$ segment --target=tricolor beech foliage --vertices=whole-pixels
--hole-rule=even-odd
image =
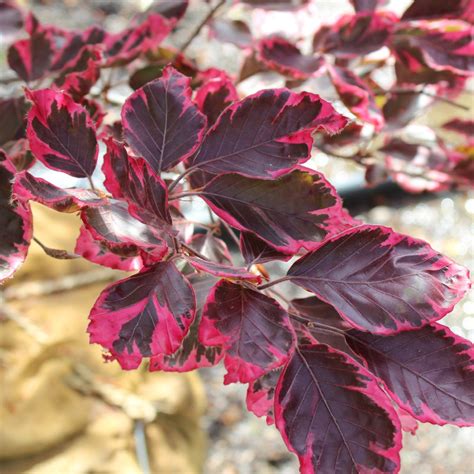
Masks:
[[[330,153],[361,142],[361,130],[368,124],[386,137],[379,149],[388,172],[404,187],[418,191],[406,166],[423,176],[422,189],[438,190],[473,184],[473,161],[467,158],[472,142],[472,122],[455,118],[443,126],[468,140],[464,148],[454,149],[439,139],[435,146],[406,142],[397,134],[419,111],[420,86],[432,85],[441,96],[459,93],[472,67],[472,43],[467,22],[473,16],[472,1],[434,2],[415,0],[401,18],[382,9],[384,1],[352,1],[355,12],[317,30],[309,56],[284,37],[255,39],[245,22],[213,19],[209,27],[214,38],[237,45],[246,54],[241,77],[270,69],[287,77],[289,86],[326,73],[342,103],[359,119],[351,121],[317,93],[292,91],[290,87],[262,90],[245,98],[238,95],[236,78],[216,68],[202,70],[182,52],[161,44],[187,10],[187,0],[161,2],[122,32],[111,34],[97,27],[75,32],[41,24],[33,15],[25,16],[11,1],[0,3],[0,24],[14,32],[23,24],[29,36],[13,43],[8,50],[9,65],[26,84],[24,94],[0,100],[0,270],[0,281],[10,278],[26,257],[33,234],[30,200],[60,212],[79,213],[82,223],[75,250],[76,254],[108,268],[135,272],[106,286],[90,311],[90,343],[99,344],[123,369],[132,370],[145,363],[151,371],[187,371],[223,363],[227,371],[223,383],[248,383],[247,408],[277,427],[290,451],[299,458],[302,473],[395,473],[400,469],[401,430],[416,430],[416,421],[461,426],[474,425],[474,382],[473,345],[438,322],[459,302],[471,286],[468,271],[421,241],[381,226],[364,224],[349,216],[338,193],[322,173],[305,165],[316,147]],[[130,83],[135,90],[121,105],[121,120],[113,122],[108,115],[113,106],[106,94],[113,85],[99,78],[111,68],[125,69],[132,71]],[[393,90],[381,91],[370,75],[383,64],[364,62],[364,56],[386,46],[399,80]],[[34,175],[34,163],[82,180],[79,186],[62,188]],[[248,8],[304,8],[307,0],[234,0]],[[199,199],[210,209],[211,221],[201,223],[185,218],[184,200]],[[309,296],[288,301],[276,285],[285,281],[307,291]],[[264,264],[276,260],[289,261],[286,275],[270,275]],[[237,248],[230,252],[222,234],[233,235]],[[360,163],[369,163],[360,148],[352,157]]]

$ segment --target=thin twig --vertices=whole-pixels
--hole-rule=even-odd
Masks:
[[[150,474],[151,472],[150,468],[149,457],[145,428],[145,423],[141,420],[136,420],[134,425],[135,450],[138,463],[141,469],[143,474]]]
[[[258,286],[258,289],[261,290],[266,289],[278,284],[289,280],[290,278],[289,276],[285,276],[267,283],[262,285]]]
[[[168,199],[170,201],[183,198],[185,197],[200,196],[202,195],[202,193],[198,191],[190,191],[188,192],[178,193],[174,195],[170,195]]]
[[[219,2],[210,10],[206,16],[196,28],[195,30],[181,48],[181,53],[183,53],[189,46],[194,39],[198,36],[202,29],[220,8],[224,5],[226,0],[219,0]]]
[[[196,166],[191,166],[183,171],[182,173],[177,176],[173,182],[169,185],[168,190],[169,193],[177,186],[182,179],[198,169],[198,167]]]
[[[198,257],[204,260],[209,261],[209,259],[198,251],[189,246],[182,242],[181,243],[181,247],[185,248],[189,252]]]

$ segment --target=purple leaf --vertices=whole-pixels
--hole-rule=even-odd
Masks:
[[[234,102],[238,100],[238,96],[237,91],[230,77],[223,73],[221,75],[207,79],[203,84],[196,92],[195,101],[200,111],[207,117],[207,121],[209,125],[213,125],[217,120],[220,114],[229,106]]]
[[[81,217],[88,231],[90,232],[94,239],[104,243],[112,250],[117,251],[120,249],[125,250],[133,250],[140,249],[152,256],[155,261],[159,261],[167,254],[168,250],[167,240],[169,236],[166,229],[158,228],[153,225],[147,225],[135,219],[129,212],[125,203],[118,201],[110,201],[110,202],[95,208],[89,208],[82,212]]]
[[[139,26],[132,26],[118,33],[107,36],[104,43],[105,49],[106,65],[111,66],[124,65],[129,63],[138,57],[138,56],[156,48],[170,32],[172,28],[173,22],[168,21],[159,14],[150,14]]]
[[[77,57],[66,67],[62,71],[54,83],[59,89],[63,90],[72,96],[76,101],[89,93],[91,88],[97,81],[100,75],[100,61],[101,59],[100,48],[96,46],[85,46]]]
[[[92,191],[80,188],[61,188],[56,186],[41,178],[35,177],[25,170],[17,175],[13,188],[13,193],[16,198],[25,202],[31,200],[38,202],[59,212],[73,213],[86,207],[95,207],[104,203],[104,200]]]
[[[125,138],[135,152],[146,160],[156,174],[173,167],[191,155],[200,144],[206,123],[206,120],[191,100],[190,80],[172,68],[168,66],[163,72],[162,78],[149,83],[133,93],[126,101],[122,109],[122,116]]]
[[[96,45],[101,43],[106,39],[106,34],[104,30],[97,26],[92,26],[81,32],[74,32],[67,38],[66,42],[59,52],[56,54],[53,65],[51,67],[51,71],[61,71],[66,68],[69,69],[72,65],[77,64],[79,53],[83,52],[86,45]]]
[[[266,417],[267,424],[270,425],[274,423],[274,399],[275,389],[282,370],[280,367],[279,369],[273,370],[263,375],[250,383],[249,384],[246,397],[246,403],[247,409],[253,413],[258,417]]]
[[[28,121],[27,134],[31,150],[36,158],[52,169],[63,172],[78,178],[90,177],[95,169],[98,153],[98,148],[95,127],[87,112],[84,108],[73,101],[69,95],[49,89],[41,90],[27,90],[27,97],[34,103],[28,114]]]
[[[387,3],[387,0],[350,0],[353,5],[356,12],[370,12],[376,10],[377,8],[378,7]]]
[[[245,280],[253,281],[259,283],[261,282],[261,277],[253,273],[249,272],[244,268],[231,266],[202,259],[198,257],[187,257],[187,261],[197,270],[203,272],[208,273],[214,276],[230,279]]]
[[[35,32],[27,39],[22,39],[17,41],[10,46],[7,57],[10,68],[14,70],[19,77],[24,81],[28,83],[37,80],[44,76],[51,66],[55,49],[52,36],[48,30],[40,29]]]
[[[285,89],[273,89],[259,92],[244,99],[227,108],[221,115],[213,127],[208,131],[198,152],[193,159],[192,165],[212,174],[237,172],[245,176],[273,179],[284,174],[310,158],[312,143],[311,133],[320,129],[330,134],[337,133],[346,125],[347,119],[336,112],[332,106],[317,95],[305,92],[295,93]]]
[[[289,270],[288,277],[294,283],[317,295],[322,300],[332,305],[345,320],[358,329],[378,334],[391,334],[401,331],[419,328],[446,315],[463,296],[470,286],[467,270],[433,250],[426,242],[398,234],[385,227],[362,225],[325,241],[319,248],[298,260]]]
[[[397,416],[388,399],[368,372],[345,355],[324,345],[306,345],[295,350],[278,383],[275,395],[275,416],[276,424],[288,448],[298,456],[300,463],[300,472],[307,474],[339,472],[343,473],[363,472],[382,473],[394,473],[399,471],[399,451],[401,447],[401,433]]]
[[[201,320],[203,307],[209,292],[216,282],[215,278],[209,275],[201,274],[192,274],[187,277],[192,286],[196,296],[196,315],[187,335],[183,340],[181,345],[177,351],[170,355],[160,354],[151,358],[150,363],[150,371],[160,370],[169,371],[186,372],[204,367],[210,367],[217,364],[223,357],[224,353],[221,347],[207,347],[202,344],[198,336],[198,330]]]
[[[12,187],[11,182],[14,176],[14,170],[10,163],[6,161],[6,155],[0,150],[0,282],[1,282],[12,276],[25,260],[32,236],[32,217],[30,208],[27,203],[20,201],[12,200]]]
[[[413,90],[412,92],[396,93],[390,93],[382,109],[383,115],[385,119],[385,129],[389,131],[396,130],[405,126],[422,112],[424,110],[420,105],[423,99],[423,95],[419,91]]]
[[[94,240],[91,234],[85,226],[81,226],[79,237],[78,237],[74,251],[75,253],[92,262],[109,268],[126,271],[138,271],[143,267],[143,263],[141,257],[137,255],[128,256],[115,254],[102,242]]]
[[[230,43],[240,48],[249,48],[252,44],[252,34],[247,24],[240,20],[228,20],[217,18],[218,19],[213,19],[209,26],[212,36],[221,42]]]
[[[443,425],[447,423],[463,426],[474,426],[474,349],[471,342],[452,333],[447,327],[435,323],[414,331],[407,331],[391,336],[378,336],[353,330],[347,334],[347,341],[356,352],[366,359],[369,370],[382,380],[390,394],[399,405],[420,421]]]
[[[289,350],[292,344],[293,337],[286,311],[273,299],[257,291],[222,279],[212,290],[207,300],[199,330],[199,337],[204,345],[221,347],[226,350],[224,362],[228,372],[223,379],[225,384],[236,382],[246,383],[251,382],[265,373],[284,364],[287,359]]]
[[[107,149],[102,170],[106,178],[104,185],[115,198],[123,198],[128,202],[131,215],[146,224],[157,219],[171,225],[171,218],[168,205],[168,191],[165,183],[157,176],[153,174],[150,167],[143,159],[130,157],[124,146],[110,138],[105,141]]]
[[[133,276],[111,284],[101,294],[91,310],[88,330],[91,342],[100,344],[109,351],[112,357],[118,361],[122,368],[127,370],[137,368],[144,357],[152,357],[161,354],[170,354],[177,350],[187,333],[195,315],[195,297],[191,285],[177,269],[173,263],[168,261],[160,263]]]
[[[380,110],[375,103],[375,98],[372,92],[365,82],[349,69],[335,66],[328,69],[334,86],[342,102],[358,117],[362,120],[374,125],[376,131],[380,131],[384,125],[384,118]]]
[[[403,14],[401,18],[402,21],[407,21],[426,19],[444,19],[448,18],[461,19],[472,22],[474,20],[473,13],[474,15],[472,0],[451,0],[448,2],[444,0],[414,0],[408,8]]]
[[[25,116],[28,109],[29,108],[27,103],[23,97],[12,97],[14,98],[0,100],[0,146],[2,146],[6,143],[12,140],[17,140],[25,136],[26,122]]]
[[[309,0],[235,0],[238,2],[257,8],[261,8],[271,10],[295,10],[307,4]]]
[[[353,15],[344,15],[334,24],[329,32],[325,34],[323,43],[320,47],[321,51],[331,53],[341,57],[359,57],[377,50],[384,46],[390,35],[397,20],[394,14],[387,12],[379,13],[366,12]]]
[[[202,194],[208,204],[217,215],[239,230],[252,232],[277,250],[284,253],[295,253],[302,247],[309,249],[314,248],[328,233],[326,229],[327,223],[341,212],[341,201],[332,187],[319,173],[297,170],[274,181],[252,179],[234,174],[218,176],[205,186]]]
[[[474,71],[474,45],[472,41],[472,28],[465,23],[446,20],[436,28],[423,24],[401,28],[397,32],[394,39],[394,45],[396,56],[407,64],[408,69],[417,73],[424,62],[430,68],[440,71],[448,71],[458,74],[466,75]],[[421,55],[422,59],[417,61],[423,63],[416,65],[416,55]]]
[[[189,0],[160,0],[153,2],[151,10],[172,21],[176,22],[181,19],[184,15],[187,9],[189,4]]]
[[[252,233],[243,231],[240,234],[240,247],[245,261],[248,265],[268,262],[275,260],[281,260],[286,261],[290,259],[292,255],[280,252]]]
[[[223,240],[216,237],[208,231],[206,234],[198,234],[194,235],[189,245],[195,250],[208,259],[221,264],[228,264],[232,265],[232,258],[226,244]]]
[[[285,39],[280,37],[275,37],[260,40],[257,45],[258,57],[269,69],[274,70],[283,75],[288,76],[294,79],[307,79],[323,67],[325,63],[324,59],[321,55],[316,57],[303,55],[297,47]]]

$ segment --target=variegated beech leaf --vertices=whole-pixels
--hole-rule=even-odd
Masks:
[[[23,81],[29,83],[43,77],[48,71],[51,66],[55,52],[55,47],[53,38],[49,30],[39,29],[32,34],[29,38],[16,41],[8,50],[8,64]]]
[[[186,277],[191,284],[196,296],[196,315],[187,335],[186,335],[177,351],[170,355],[162,354],[154,356],[150,360],[150,371],[156,370],[184,372],[190,371],[199,368],[212,366],[216,364],[223,358],[224,354],[222,347],[216,346],[204,346],[198,336],[198,330],[202,316],[202,311],[208,295],[211,289],[216,283],[216,278],[208,274],[191,274]]]
[[[156,356],[160,354],[171,354],[177,350],[185,337],[194,318],[196,305],[194,292],[190,284],[171,261],[158,263],[133,276],[111,284],[101,294],[91,310],[88,330],[91,342],[100,344],[109,351],[112,358],[117,360],[123,369],[133,369],[139,366],[143,358]]]
[[[71,61],[61,72],[54,82],[57,87],[71,95],[76,101],[89,93],[92,86],[96,83],[100,76],[100,64],[101,56],[99,46],[85,46],[80,52],[78,56]]]
[[[168,252],[168,244],[169,234],[167,228],[144,224],[136,219],[128,212],[126,204],[120,201],[114,201],[112,200],[100,206],[86,209],[81,213],[81,217],[87,229],[91,234],[95,240],[102,242],[112,250],[125,252],[125,256],[129,256],[130,251],[134,252],[138,249],[148,254],[153,261],[160,261]]]
[[[213,174],[230,173],[234,172],[250,177],[258,177],[266,179],[276,178],[288,172],[299,164],[310,159],[313,140],[310,134],[318,129],[331,134],[339,132],[347,123],[347,119],[336,112],[332,106],[317,95],[306,92],[294,93],[287,89],[269,89],[251,95],[227,108],[207,133],[198,152],[193,158],[192,166]]]
[[[32,236],[32,216],[29,204],[20,200],[12,200],[12,187],[11,182],[14,176],[14,169],[10,162],[6,159],[4,152],[0,149],[0,282],[12,276],[15,271],[20,267],[26,257]]]
[[[209,25],[211,35],[219,41],[233,44],[240,48],[249,48],[252,44],[252,34],[248,26],[244,21],[238,20],[227,20],[218,18],[212,20]]]
[[[470,22],[474,21],[474,10],[472,0],[450,0],[449,2],[442,0],[413,0],[412,4],[405,11],[400,19],[403,21],[409,21],[425,19],[444,19],[446,18],[463,19]]]
[[[191,155],[200,144],[206,123],[206,118],[191,100],[190,79],[170,67],[166,67],[160,79],[151,82],[134,92],[126,101],[122,109],[122,119],[125,137],[134,152],[146,160],[154,172],[158,174],[176,165]]]
[[[391,229],[378,226],[362,225],[328,239],[316,249],[295,262],[288,272],[288,278],[294,283],[317,295],[322,300],[332,305],[344,319],[356,328],[376,334],[392,334],[400,331],[417,329],[446,315],[463,296],[470,286],[468,271],[432,249],[426,242],[393,232]]]
[[[347,68],[332,66],[328,69],[333,84],[341,100],[348,109],[363,121],[373,124],[376,131],[380,131],[384,125],[384,118],[381,111],[376,105],[374,95],[370,89],[361,78],[358,77],[354,72]]]
[[[86,207],[96,207],[104,203],[103,199],[93,192],[89,190],[80,188],[64,188],[58,187],[41,178],[35,177],[25,170],[17,175],[13,187],[13,193],[16,198],[25,202],[31,200],[38,202],[59,212],[73,213]]]
[[[220,114],[235,101],[238,100],[238,96],[237,91],[230,77],[223,73],[221,74],[210,78],[204,81],[203,85],[197,89],[195,99],[194,99],[199,109],[206,117],[209,125],[213,125],[217,120]]]
[[[424,23],[420,25],[403,28],[399,28],[394,39],[394,44],[396,51],[396,55],[402,59],[407,53],[410,57],[410,49],[412,48],[423,57],[424,62],[432,69],[442,71],[449,71],[458,74],[471,74],[474,70],[474,45],[472,41],[472,28],[463,22],[445,20],[440,27],[436,28]],[[412,59],[407,61],[409,68],[416,72],[420,68],[413,59],[413,53],[411,53]]]
[[[370,373],[344,354],[322,344],[300,346],[293,353],[280,378],[275,392],[275,422],[289,450],[299,457],[301,474],[370,472],[377,473],[396,473],[399,469],[399,451],[401,447],[401,435],[399,421],[390,401]]]
[[[145,160],[129,156],[123,144],[110,138],[105,140],[107,148],[102,169],[106,177],[104,184],[114,198],[124,198],[129,205],[129,212],[136,218],[145,223],[150,223],[155,220],[160,220],[164,223],[172,224],[168,204],[168,191],[165,183],[151,171],[150,167]]]
[[[257,45],[258,55],[259,59],[270,69],[295,79],[307,79],[326,65],[323,56],[304,56],[296,46],[285,39],[280,37],[270,38],[262,39]]]
[[[49,89],[41,90],[27,90],[27,97],[34,103],[28,114],[27,134],[31,150],[36,158],[52,169],[63,172],[78,178],[90,177],[94,171],[98,155],[98,148],[95,127],[85,108],[78,104],[67,94]]]
[[[325,33],[324,38],[319,46],[319,50],[331,53],[341,57],[351,58],[367,54],[377,50],[384,46],[392,31],[395,25],[396,18],[394,14],[387,12],[362,12],[354,15],[344,15],[331,27],[330,31]]]
[[[158,46],[168,35],[172,28],[172,23],[157,13],[152,13],[139,25],[132,26],[118,33],[107,35],[104,42],[104,53],[106,60],[106,65],[111,66],[124,65],[136,59],[139,55],[144,54]]]
[[[74,251],[75,253],[92,262],[109,268],[126,271],[139,271],[143,266],[142,258],[138,254],[139,252],[137,248],[132,248],[116,253],[109,249],[105,243],[94,239],[91,233],[84,225],[81,226],[80,233],[77,239]]]
[[[274,423],[274,397],[276,386],[282,372],[282,368],[278,368],[267,373],[249,383],[246,396],[246,403],[247,409],[259,417],[266,417],[267,424],[270,425]]]
[[[222,279],[211,291],[207,300],[199,330],[199,337],[204,345],[222,347],[225,351],[224,363],[228,372],[224,378],[224,384],[235,382],[247,383],[254,380],[270,370],[285,364],[293,340],[293,336],[286,311],[273,299],[254,289],[227,281]]]
[[[403,332],[389,336],[378,336],[354,330],[346,334],[347,342],[356,352],[366,360],[369,370],[380,379],[396,402],[418,420],[441,425],[448,423],[460,426],[474,426],[474,348],[471,342],[454,334],[446,327],[436,322],[417,330]]]
[[[286,253],[295,253],[302,247],[309,249],[314,248],[328,233],[326,226],[329,221],[340,213],[342,208],[340,199],[330,184],[319,173],[297,170],[274,181],[254,179],[235,174],[228,174],[214,178],[202,191],[202,196],[217,215],[239,230],[252,232],[279,251]]]

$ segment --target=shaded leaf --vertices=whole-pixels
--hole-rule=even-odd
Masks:
[[[275,416],[276,424],[288,448],[299,457],[301,473],[354,473],[359,472],[394,473],[399,471],[399,451],[401,447],[401,437],[398,418],[388,399],[368,372],[345,355],[324,345],[307,345],[295,350],[278,383],[275,396]]]
[[[400,331],[419,328],[446,315],[462,297],[470,286],[467,270],[433,250],[426,242],[396,233],[385,227],[362,225],[327,240],[319,248],[298,260],[288,271],[288,277],[294,283],[317,295],[322,300],[332,305],[344,319],[356,328],[378,334],[392,334]]]
[[[95,207],[104,203],[103,199],[93,192],[89,190],[80,188],[60,188],[41,178],[35,177],[25,170],[17,175],[13,187],[13,193],[16,198],[25,202],[31,200],[38,202],[59,212],[73,213],[86,207]]]
[[[91,310],[88,330],[91,342],[100,344],[109,351],[112,357],[118,361],[122,368],[127,370],[137,368],[144,357],[151,357],[161,354],[170,354],[177,350],[188,331],[195,314],[195,297],[191,285],[177,269],[173,263],[168,261],[159,263],[133,276],[111,284],[101,294]]]
[[[0,29],[4,35],[13,34],[19,31],[23,26],[24,21],[22,12],[16,5],[13,1],[4,0],[0,4]]]
[[[88,231],[90,232],[94,239],[104,243],[112,250],[118,250],[120,249],[127,250],[131,248],[135,252],[137,248],[153,256],[154,261],[159,261],[165,256],[168,251],[168,246],[166,240],[168,236],[163,229],[144,224],[131,216],[125,203],[118,201],[110,201],[110,202],[95,208],[89,208],[82,212],[81,217]]]
[[[143,263],[141,257],[137,255],[133,255],[129,256],[125,255],[121,255],[114,253],[102,242],[94,240],[91,234],[85,226],[81,226],[80,233],[76,242],[74,251],[75,253],[92,262],[109,268],[126,271],[138,271],[143,267]]]
[[[252,264],[263,263],[275,260],[281,260],[286,261],[290,259],[292,255],[278,251],[254,234],[250,232],[241,231],[240,236],[240,247],[245,261],[248,265]]]
[[[325,62],[322,56],[304,56],[297,47],[285,39],[280,37],[274,37],[260,40],[257,45],[258,55],[259,59],[270,69],[295,79],[307,79],[324,66]]]
[[[245,268],[232,266],[214,262],[208,260],[204,260],[198,257],[187,257],[187,260],[196,270],[208,273],[214,276],[233,279],[249,280],[259,283],[261,282],[261,277],[253,273],[247,271]]]
[[[237,172],[249,177],[275,178],[289,171],[298,164],[310,158],[312,143],[311,133],[319,129],[329,133],[336,133],[346,125],[347,119],[336,112],[332,106],[317,95],[305,92],[295,94],[287,89],[273,89],[259,92],[244,99],[227,108],[221,115],[213,127],[208,131],[198,152],[193,159],[192,164],[206,172],[215,174]]]
[[[272,10],[294,10],[299,8],[307,4],[309,0],[236,0],[253,7],[255,7]]]
[[[26,124],[26,113],[28,110],[28,105],[23,97],[12,97],[14,98],[0,100],[0,146],[2,146],[6,143],[12,140],[17,140],[25,136]]]
[[[150,7],[152,11],[159,14],[165,18],[175,21],[175,22],[181,19],[184,15],[189,5],[189,0],[158,0],[153,2],[152,6]]]
[[[379,7],[389,2],[386,0],[350,0],[353,5],[356,12],[368,12],[376,10],[378,6]]]
[[[413,90],[412,92],[400,93],[390,93],[382,109],[386,124],[386,129],[390,131],[406,126],[409,122],[419,115],[423,110],[420,104],[423,100],[423,96],[419,91]]]
[[[472,139],[474,136],[474,120],[455,118],[443,124],[442,127],[447,130],[453,131],[465,136],[469,139]]]
[[[233,44],[241,48],[249,48],[252,44],[252,35],[248,26],[244,21],[238,20],[229,20],[218,18],[212,20],[209,24],[210,31],[213,37],[222,42]]]
[[[318,242],[327,235],[326,224],[341,211],[341,202],[334,189],[319,173],[297,170],[274,181],[252,179],[234,174],[218,176],[205,186],[202,196],[217,215],[239,230],[252,232],[277,250],[286,253],[295,253],[302,247],[309,249],[316,247]]]
[[[199,145],[204,131],[206,120],[191,100],[190,80],[169,66],[163,72],[162,78],[149,83],[132,94],[126,101],[122,109],[122,119],[125,138],[135,152],[146,160],[156,174],[173,167],[191,155]]]
[[[474,426],[474,349],[471,342],[452,333],[447,327],[434,323],[417,330],[404,332],[391,336],[378,336],[354,330],[348,333],[347,340],[350,346],[367,361],[368,368],[383,381],[390,394],[399,405],[420,421],[443,425],[447,423],[463,426]]]
[[[286,362],[293,338],[286,311],[273,299],[255,290],[222,280],[212,290],[207,300],[199,330],[199,338],[205,346],[220,346],[226,350],[224,361],[227,372],[224,378],[224,384],[235,382],[247,383],[254,380],[270,370],[278,367]]]
[[[105,140],[107,147],[102,170],[106,177],[104,184],[115,198],[123,198],[129,203],[129,210],[132,216],[145,223],[151,223],[157,219],[171,225],[171,218],[168,205],[168,193],[166,185],[160,178],[152,173],[150,167],[143,159],[130,157],[123,145],[110,137]]]
[[[189,245],[195,250],[208,259],[221,264],[232,264],[232,258],[226,244],[223,240],[216,237],[208,231],[207,233],[194,235]]]
[[[98,153],[98,147],[94,124],[85,109],[73,101],[69,95],[49,89],[32,91],[27,89],[27,97],[33,102],[33,106],[28,113],[28,119],[27,134],[31,150],[36,158],[52,169],[63,172],[78,178],[90,177],[95,169]]]
[[[393,29],[396,19],[392,13],[388,12],[380,13],[364,12],[353,15],[344,15],[334,24],[329,32],[324,35],[324,40],[320,48],[321,51],[328,52],[343,57],[349,58],[368,54],[379,49],[385,45]]]

